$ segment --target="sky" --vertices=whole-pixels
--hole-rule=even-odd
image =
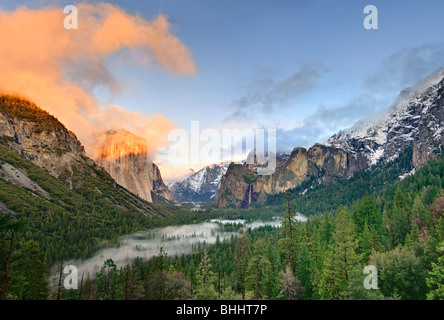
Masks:
[[[202,158],[174,163],[171,154],[172,141],[167,141],[171,130],[185,130],[191,139],[192,121],[198,121],[200,132],[210,129],[220,132],[226,129],[275,129],[277,150],[289,151],[298,146],[309,147],[352,125],[358,120],[382,111],[393,103],[400,91],[444,66],[443,12],[444,4],[441,0],[380,0],[303,0],[297,1],[275,0],[210,0],[67,1],[2,1],[0,5],[0,37],[11,37],[8,45],[0,43],[0,66],[9,69],[0,76],[0,90],[13,91],[23,94],[51,112],[76,134],[92,155],[99,132],[119,126],[146,138],[152,149],[152,155],[166,181],[180,179],[191,168],[196,170],[212,161]],[[63,29],[64,6],[72,4],[79,8],[79,30]],[[378,29],[364,29],[364,8],[373,4],[378,10]],[[222,149],[240,142],[222,141]]]

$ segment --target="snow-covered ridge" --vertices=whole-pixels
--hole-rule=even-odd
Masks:
[[[185,202],[193,201],[211,201],[216,200],[222,178],[226,173],[231,161],[225,161],[227,162],[218,163],[209,165],[196,172],[180,183],[176,183],[169,186],[178,201],[187,201]],[[252,160],[253,155],[251,152],[245,160],[239,162],[239,163],[250,167],[253,171],[261,166]],[[276,155],[276,161],[278,166],[283,165],[290,155],[289,153],[278,152]]]
[[[382,159],[391,160],[397,157],[403,146],[413,142],[418,130],[420,122],[425,115],[429,116],[429,108],[434,105],[443,86],[444,68],[412,87],[402,91],[393,105],[385,111],[377,115],[359,121],[349,129],[343,130],[334,135],[322,144],[328,146],[338,148],[353,154],[362,153],[366,156],[370,165],[375,165]],[[444,130],[439,121],[429,121],[430,128],[434,133],[436,139],[440,138]]]
[[[182,183],[177,183],[171,187],[174,194],[180,201],[209,201],[215,198],[219,189],[222,177],[226,172],[230,163],[231,162],[221,162],[223,163],[214,164],[207,166],[196,172],[187,178]]]
[[[228,168],[229,163],[221,163],[219,164],[214,164],[205,167],[189,177],[183,181],[182,186],[186,187],[195,192],[200,192],[204,188],[206,183],[216,186],[219,185],[222,177],[226,172]]]

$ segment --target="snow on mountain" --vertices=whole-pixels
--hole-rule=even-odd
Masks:
[[[444,69],[442,69],[419,83],[413,87],[403,90],[393,105],[385,111],[378,115],[361,120],[349,129],[343,130],[334,135],[322,144],[324,145],[338,148],[353,154],[362,153],[367,157],[369,165],[375,165],[382,159],[389,161],[395,159],[399,154],[403,150],[414,143],[422,124],[427,117],[427,125],[433,134],[433,139],[437,140],[441,139],[444,128],[438,119],[432,119],[434,112],[430,112],[430,108],[437,108],[437,101],[440,97],[443,85]]]
[[[190,176],[180,183],[176,183],[171,189],[176,198],[180,201],[185,202],[202,202],[215,200],[220,184],[222,177],[226,172],[230,163],[228,162],[223,162],[218,164],[213,164],[205,167]]]
[[[216,200],[222,178],[225,174],[231,162],[229,161],[207,166],[196,172],[187,178],[183,182],[177,183],[170,183],[168,186],[174,195],[176,199],[182,202],[208,202]],[[284,164],[291,154],[277,151],[276,156],[276,164],[278,167]],[[251,159],[253,153],[250,153],[245,160],[239,162],[243,165],[255,169],[262,167]]]

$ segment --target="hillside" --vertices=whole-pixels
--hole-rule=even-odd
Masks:
[[[106,171],[85,155],[84,150],[79,141],[58,120],[28,101],[10,96],[0,96],[0,211],[26,222],[26,227],[21,237],[25,240],[36,240],[46,255],[46,260],[50,264],[62,258],[86,258],[106,242],[115,242],[119,236],[131,232],[152,227],[192,220],[195,215],[175,207],[161,206],[149,203],[133,194],[117,184]]]

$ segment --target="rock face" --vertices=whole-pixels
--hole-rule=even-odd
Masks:
[[[118,185],[115,181],[105,170],[86,155],[83,147],[72,132],[68,131],[57,119],[27,100],[7,95],[0,95],[0,143],[1,153],[0,170],[2,183],[6,181],[21,187],[13,193],[19,196],[31,193],[33,197],[42,198],[41,207],[35,209],[44,212],[49,212],[53,210],[52,204],[57,205],[63,212],[75,214],[79,209],[88,211],[92,208],[99,209],[93,214],[98,214],[97,218],[104,212],[120,212],[125,214],[159,218],[163,216],[147,202],[137,197],[126,189]],[[0,212],[15,214],[5,203],[0,201]],[[59,189],[48,188],[48,182],[60,180]],[[79,208],[79,199],[83,208]],[[58,179],[53,179],[50,175]]]
[[[444,79],[435,87],[431,88],[426,94],[416,101],[421,110],[419,117],[418,131],[414,137],[413,146],[413,155],[412,160],[415,168],[423,166],[426,163],[431,159],[435,158],[442,153],[442,147],[444,143],[444,137],[443,133],[444,127]]]
[[[177,200],[183,202],[209,202],[216,201],[219,188],[222,177],[228,169],[229,163],[220,163],[207,166],[198,171],[187,178],[183,182],[173,185],[172,192]]]
[[[152,196],[156,196],[159,198],[172,202],[176,202],[176,200],[174,196],[169,189],[165,184],[162,178],[161,173],[157,165],[153,163],[152,164],[152,169],[151,167],[152,175],[152,183],[153,187],[151,192]]]
[[[99,150],[96,162],[106,170],[117,183],[133,193],[149,202],[153,202],[153,195],[160,197],[169,201],[176,201],[171,193],[165,185],[162,179],[159,169],[148,156],[148,146],[146,140],[122,129],[118,131],[108,131]]]
[[[444,86],[444,68],[411,88],[408,88],[402,92],[385,117],[371,121],[361,121],[351,128],[340,132],[329,139],[325,145],[336,147],[354,155],[361,154],[365,155],[370,165],[375,165],[396,159],[402,152],[409,148],[413,148],[412,165],[416,169],[440,155],[443,143],[444,117],[444,104],[443,100]]]
[[[286,190],[294,188],[309,179],[320,179],[323,183],[327,184],[335,182],[340,178],[351,176],[357,171],[364,168],[365,160],[359,157],[354,157],[343,150],[329,147],[317,144],[307,151],[305,148],[295,148],[285,163],[276,169],[274,173],[270,175],[258,176],[255,171],[241,165],[231,165],[222,180],[219,192],[217,205],[220,207],[234,206],[239,207],[247,207],[254,202],[265,202],[266,196],[285,192]]]
[[[228,168],[226,173],[222,179],[220,188],[218,192],[218,198],[217,205],[220,207],[228,207],[229,205],[233,205],[237,207],[241,207],[242,203],[245,208],[245,203],[243,203],[246,198],[247,194],[247,190],[249,186],[253,184],[257,178],[256,174],[245,166],[240,164],[231,163]],[[255,190],[251,190],[252,193]]]
[[[4,140],[9,147],[19,153],[24,157],[40,167],[44,168],[52,175],[59,178],[63,175],[64,181],[72,186],[73,165],[79,168],[83,165],[94,166],[94,162],[86,156],[84,148],[73,133],[69,131],[55,118],[33,104],[23,99],[10,96],[4,95],[0,97],[0,138]]]
[[[344,130],[334,135],[324,143],[316,144],[307,150],[303,148],[295,148],[285,163],[277,168],[273,174],[266,176],[257,176],[248,182],[242,178],[246,175],[256,173],[250,168],[230,167],[222,180],[217,203],[219,207],[235,206],[240,207],[245,207],[255,201],[262,202],[266,200],[266,196],[281,193],[298,186],[303,182],[312,179],[324,184],[336,183],[340,179],[351,177],[355,173],[360,170],[380,165],[388,161],[392,161],[409,148],[414,150],[410,165],[414,168],[419,168],[442,153],[442,146],[444,142],[444,70],[440,70],[414,87],[404,90],[394,104],[383,117],[368,119],[360,121],[350,129]]]

